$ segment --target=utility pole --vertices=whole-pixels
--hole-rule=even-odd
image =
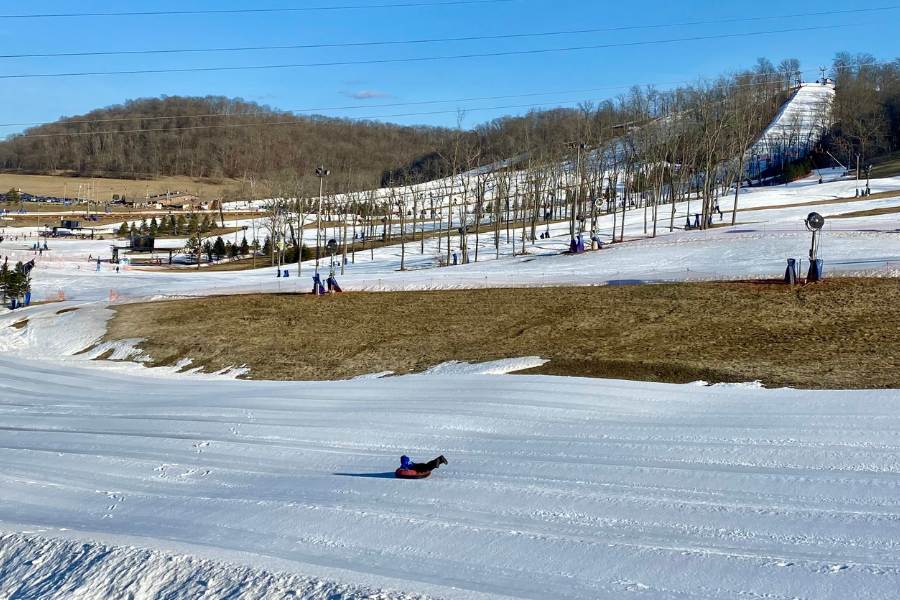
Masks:
[[[253,242],[251,242],[252,268],[255,269],[256,261],[256,255],[257,251],[256,247],[257,241],[255,224],[256,220],[255,214],[251,210],[251,223],[253,230]],[[251,178],[250,182],[251,188],[251,205],[255,198],[255,180]]]
[[[856,194],[858,197],[860,192],[859,188],[860,170],[860,155],[858,152],[856,155]]]
[[[575,189],[572,195],[572,202],[570,220],[570,238],[574,241],[577,215],[578,199],[579,193],[582,185],[581,176],[581,153],[586,147],[585,143],[575,142],[570,142],[568,146],[576,148],[576,163],[575,168],[576,172],[575,185]]]
[[[324,186],[325,178],[330,175],[330,171],[323,166],[318,166],[315,171],[315,175],[320,179],[320,191],[318,199],[317,214],[316,258],[315,263],[315,271],[318,276],[320,265],[321,243],[321,224],[322,206],[324,191]]]

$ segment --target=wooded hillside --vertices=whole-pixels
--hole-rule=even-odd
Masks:
[[[263,178],[284,171],[311,177],[316,165],[325,164],[336,176],[334,185],[342,189],[360,189],[434,179],[475,166],[528,156],[545,161],[566,156],[573,141],[597,147],[649,123],[668,124],[676,114],[683,125],[685,118],[706,130],[708,125],[744,128],[739,137],[748,139],[758,135],[787,97],[801,75],[799,60],[786,58],[777,67],[764,58],[751,68],[711,81],[664,91],[636,87],[614,99],[567,108],[535,110],[521,116],[499,118],[471,129],[408,126],[315,116],[299,116],[247,101],[220,97],[167,97],[134,100],[30,129],[0,144],[0,170],[39,174],[64,172],[83,176],[132,178],[170,176],[201,178]],[[840,53],[831,71],[839,86],[832,132],[824,143],[845,155],[858,151],[864,159],[900,147],[899,63],[877,63],[871,56]]]
[[[433,150],[449,137],[449,130],[430,127],[408,127],[390,124],[320,117],[296,116],[243,100],[218,97],[165,97],[135,100],[30,129],[0,145],[0,168],[31,173],[71,172],[82,175],[121,177],[177,175],[215,178],[220,177],[239,178],[285,169],[313,170],[319,163],[337,170],[353,169],[360,178],[377,182],[383,171],[406,163]]]

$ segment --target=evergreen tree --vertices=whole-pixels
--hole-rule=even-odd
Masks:
[[[208,213],[204,215],[202,222],[200,226],[200,230],[204,233],[210,231],[211,227],[212,228]]]
[[[195,257],[197,253],[202,244],[202,241],[199,235],[194,235],[189,238],[186,243],[185,252]]]
[[[3,266],[2,284],[4,300],[6,297],[13,298],[20,298],[30,291],[31,287],[30,279],[30,275],[26,273],[23,263],[21,261],[16,264],[14,269],[11,272],[5,262]]]
[[[187,222],[183,214],[179,214],[173,231],[173,234],[177,236],[179,235],[183,235],[188,232],[187,226]]]
[[[149,230],[149,227],[146,218],[143,218],[141,222],[140,229],[140,233],[143,235],[147,234]]]
[[[157,221],[155,217],[153,217],[149,225],[149,233],[152,237],[156,237],[159,232],[159,227]]]
[[[137,230],[136,223],[132,222],[130,226],[129,233],[129,237],[133,237],[137,234]]]
[[[119,229],[118,228],[117,237],[122,238],[128,237],[129,233],[129,228],[127,222],[123,222]]]
[[[189,218],[188,227],[190,233],[194,234],[199,231],[199,221],[198,217],[196,213],[192,213]]]
[[[208,239],[203,243],[203,251],[207,256],[209,262],[212,262],[213,260],[214,249],[213,246]]]
[[[221,237],[217,237],[214,243],[213,247],[213,251],[216,256],[217,260],[219,260],[225,256],[226,256],[226,249],[224,241]]]
[[[262,254],[265,256],[270,256],[273,250],[272,244],[270,238],[267,236],[262,247]]]
[[[8,264],[5,260],[0,267],[0,296],[2,296],[2,304],[6,302],[8,294],[7,287],[9,283],[10,272]]]
[[[245,236],[244,236],[241,243],[239,248],[239,252],[241,255],[245,255],[249,254],[250,250],[250,249],[249,245]]]

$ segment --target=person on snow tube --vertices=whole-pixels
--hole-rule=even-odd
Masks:
[[[443,455],[442,455],[426,463],[415,463],[411,461],[410,457],[403,455],[401,458],[401,464],[400,468],[403,470],[414,471],[418,473],[423,473],[433,471],[443,464],[445,465],[449,463]]]

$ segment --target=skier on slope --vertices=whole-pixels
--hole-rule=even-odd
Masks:
[[[409,457],[405,455],[401,457],[401,470],[414,471],[418,473],[429,473],[443,464],[445,465],[449,463],[443,455],[442,455],[426,463],[413,463]]]

